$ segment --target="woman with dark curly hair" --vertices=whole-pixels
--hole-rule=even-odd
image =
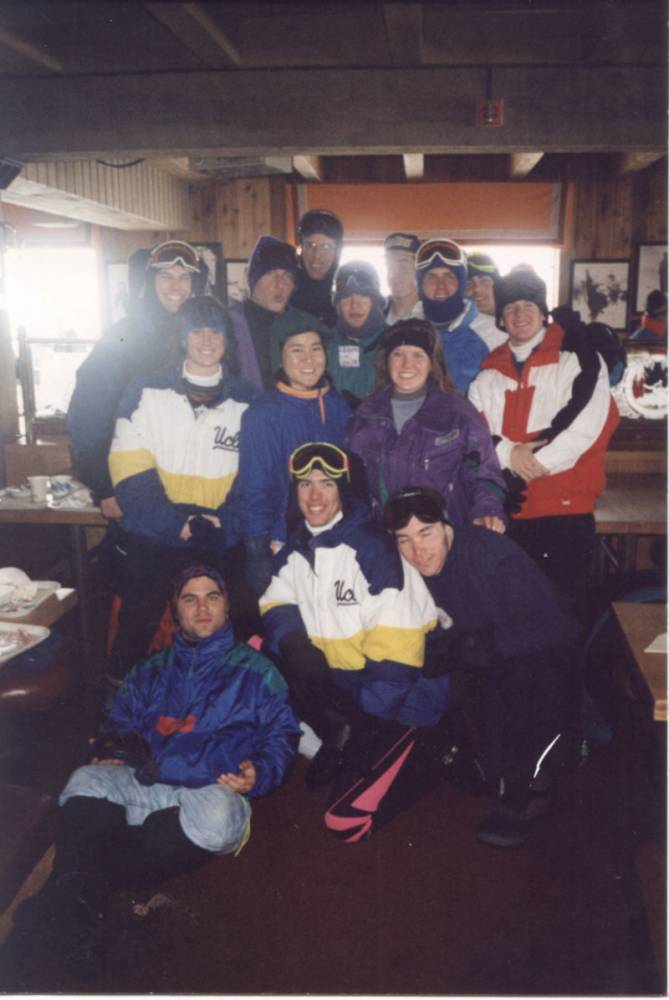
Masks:
[[[411,318],[396,323],[385,332],[376,357],[378,375],[376,391],[359,405],[347,428],[346,447],[364,462],[369,493],[378,513],[390,495],[407,486],[428,486],[437,490],[444,498],[450,522],[457,524],[472,522],[503,533],[506,521],[503,510],[504,482],[487,427],[472,405],[456,391],[447,369],[439,337],[429,321]]]

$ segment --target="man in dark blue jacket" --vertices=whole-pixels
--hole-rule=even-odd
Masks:
[[[410,487],[391,496],[385,508],[386,525],[394,534],[402,557],[422,575],[437,606],[440,620],[448,623],[426,648],[425,676],[450,675],[456,687],[477,688],[479,743],[479,758],[491,786],[499,792],[492,811],[479,828],[479,840],[497,847],[520,846],[528,837],[534,822],[550,803],[549,753],[555,758],[565,739],[568,701],[576,658],[576,624],[560,608],[548,581],[525,552],[508,538],[475,525],[453,525],[447,520],[442,496],[428,487]]]
[[[88,940],[102,916],[113,889],[128,888],[150,895],[164,879],[195,869],[215,854],[237,854],[249,838],[251,807],[247,799],[267,794],[281,783],[295,752],[300,729],[288,701],[285,681],[270,661],[246,645],[236,642],[229,622],[227,588],[218,571],[207,565],[189,565],[177,579],[172,602],[180,628],[171,645],[135,667],[122,686],[92,751],[91,763],[75,770],[58,800],[62,808],[53,871],[43,890],[17,911],[18,936],[40,937],[42,945],[64,953]]]

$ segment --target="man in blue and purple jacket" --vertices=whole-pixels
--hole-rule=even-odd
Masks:
[[[63,954],[87,940],[100,921],[113,890],[126,887],[149,896],[164,880],[197,868],[214,855],[238,854],[250,835],[251,798],[265,795],[281,784],[295,752],[300,729],[288,701],[286,683],[271,662],[245,644],[236,641],[229,621],[227,587],[217,570],[210,566],[190,564],[177,579],[172,604],[180,627],[171,645],[138,665],[127,675],[94,747],[90,763],[75,770],[59,798],[61,809],[53,871],[43,890],[20,907],[16,919],[17,933]]]

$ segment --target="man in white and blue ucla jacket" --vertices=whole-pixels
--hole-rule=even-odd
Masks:
[[[332,444],[311,442],[296,449],[289,460],[295,496],[303,521],[275,559],[273,580],[259,601],[265,635],[286,679],[296,711],[324,742],[307,770],[307,783],[311,788],[365,767],[360,740],[386,753],[400,743],[406,753],[398,766],[398,772],[414,751],[417,732],[439,726],[448,702],[449,677],[427,678],[423,674],[426,635],[437,626],[436,608],[418,572],[401,560],[390,536],[372,521],[369,511],[350,493],[347,455]],[[373,805],[360,823],[352,820],[356,840],[379,825],[377,813],[395,778],[387,774],[386,784],[377,788]],[[327,813],[325,820],[330,829],[339,831],[338,820]]]
[[[216,854],[237,854],[250,835],[251,798],[265,795],[280,785],[294,755],[300,728],[288,702],[286,684],[272,662],[245,644],[236,641],[228,616],[227,586],[217,569],[208,564],[192,564],[181,573],[174,586],[173,607],[180,627],[171,645],[135,666],[121,687],[92,752],[92,762],[75,770],[60,796],[60,818],[53,872],[43,891],[25,904],[18,916],[18,933],[44,946],[66,951],[87,939],[104,914],[111,891],[121,887],[149,895],[166,879],[195,869]]]

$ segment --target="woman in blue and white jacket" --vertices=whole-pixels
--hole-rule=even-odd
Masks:
[[[245,412],[242,421],[239,472],[239,511],[241,530],[244,541],[246,576],[249,586],[260,596],[271,580],[271,557],[286,540],[286,512],[290,486],[288,466],[289,457],[295,448],[308,441],[321,441],[340,446],[351,411],[348,403],[332,386],[325,372],[327,360],[324,339],[330,332],[316,319],[300,313],[292,320],[281,342],[281,367],[277,373],[275,389],[260,396]]]
[[[239,556],[239,533],[234,485],[238,472],[241,417],[257,391],[237,376],[235,344],[225,310],[214,298],[206,297],[188,300],[179,311],[180,342],[185,358],[178,368],[131,385],[121,401],[109,459],[112,482],[124,515],[121,524],[123,532],[116,546],[115,585],[122,599],[118,632],[112,650],[111,675],[120,679],[146,652],[167,600],[165,583],[183,559],[205,556],[225,568],[233,584],[240,574],[230,571]],[[231,592],[233,618],[244,618],[242,594]]]

